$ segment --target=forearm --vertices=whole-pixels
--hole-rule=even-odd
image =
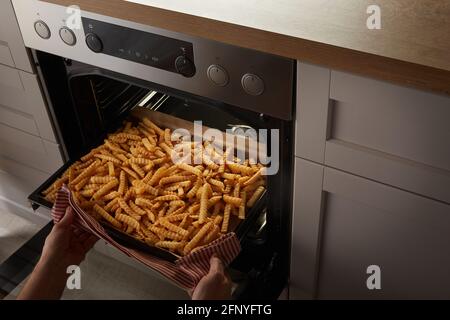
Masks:
[[[66,267],[62,264],[57,262],[53,262],[43,258],[41,258],[36,266],[18,297],[19,300],[26,300],[30,299],[35,300],[47,300],[60,299],[65,287],[68,276],[66,272]]]

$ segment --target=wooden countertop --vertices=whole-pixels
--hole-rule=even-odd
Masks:
[[[244,0],[126,0],[41,0],[62,5],[78,5],[84,10],[187,34],[254,49],[336,69],[356,73],[405,85],[438,92],[450,95],[450,0]],[[366,27],[367,7],[372,4],[378,4],[381,9],[381,30],[370,30]]]

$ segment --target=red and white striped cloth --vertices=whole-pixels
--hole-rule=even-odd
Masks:
[[[137,250],[120,245],[113,239],[109,236],[100,223],[83,211],[73,200],[70,190],[65,185],[58,191],[55,203],[52,209],[52,217],[55,223],[58,223],[64,215],[68,206],[72,207],[76,214],[75,225],[84,230],[91,232],[130,257],[135,259],[147,266],[155,270],[172,281],[177,285],[187,290],[194,289],[201,278],[207,274],[209,270],[209,262],[212,255],[216,254],[226,266],[230,264],[239,253],[241,249],[239,241],[234,233],[229,233],[216,240],[209,245],[179,259],[173,263]]]

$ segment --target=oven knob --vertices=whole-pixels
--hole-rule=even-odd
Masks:
[[[212,82],[218,86],[225,86],[228,84],[229,80],[229,76],[226,70],[222,67],[218,65],[212,65],[208,68],[207,73],[208,79]]]
[[[77,40],[75,35],[73,31],[70,29],[66,27],[62,27],[59,31],[60,36],[63,42],[70,46],[74,46],[76,44]]]
[[[49,28],[46,23],[41,20],[35,22],[34,27],[36,32],[40,37],[44,39],[48,39],[51,37],[51,33]]]
[[[196,74],[196,69],[194,63],[190,61],[187,57],[183,56],[180,56],[176,58],[175,63],[175,67],[177,72],[186,77],[192,77]]]
[[[264,92],[265,88],[264,81],[258,76],[254,74],[246,73],[242,78],[241,82],[242,86],[246,93],[255,96],[261,95]]]
[[[90,50],[91,50],[94,52],[98,53],[102,52],[103,48],[103,44],[100,38],[96,34],[90,33],[86,35],[86,43]]]

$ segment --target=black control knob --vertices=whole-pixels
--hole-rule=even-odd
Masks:
[[[93,33],[90,33],[86,35],[86,43],[90,50],[91,50],[94,52],[98,53],[102,52],[103,48],[103,44],[101,40],[97,35]]]
[[[194,63],[184,56],[179,56],[175,61],[175,67],[177,71],[177,72],[186,77],[192,77],[196,74],[196,69]]]

